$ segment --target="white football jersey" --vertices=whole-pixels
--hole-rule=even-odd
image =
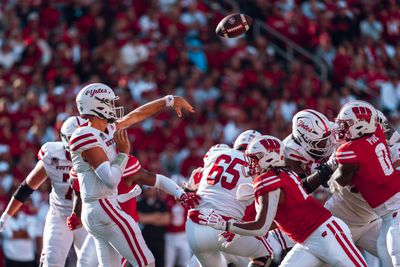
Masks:
[[[314,158],[306,152],[304,148],[299,144],[295,141],[292,135],[287,136],[283,141],[284,146],[285,144],[285,149],[284,154],[286,159],[289,159],[295,161],[300,161],[301,163],[301,167],[306,174],[308,175],[314,172],[316,167],[320,165],[320,160]]]
[[[80,187],[81,196],[83,203],[93,202],[98,199],[117,196],[117,187],[113,188],[110,188],[105,185],[97,175],[91,165],[83,159],[81,153],[84,151],[94,147],[101,147],[107,156],[110,163],[116,158],[117,154],[115,142],[113,137],[116,129],[115,124],[108,124],[105,132],[102,132],[90,126],[84,126],[77,129],[75,131],[72,135],[70,141],[70,147],[73,166],[77,173]]]
[[[217,213],[221,215],[238,219],[242,219],[246,207],[248,203],[244,201],[238,201],[236,197],[239,185],[252,182],[251,177],[247,175],[246,164],[247,166],[246,160],[243,153],[226,146],[218,146],[218,145],[211,148],[204,158],[204,170],[199,185],[197,193],[201,198],[200,204],[197,209],[214,209]]]
[[[69,153],[65,151],[64,147],[62,142],[48,142],[43,145],[38,153],[38,159],[42,161],[44,165],[45,170],[48,177],[51,181],[52,189],[50,195],[49,203],[52,208],[57,211],[66,218],[71,214],[72,210],[72,194],[73,192],[69,182],[69,174],[72,164]]]
[[[356,192],[349,186],[344,187],[340,185],[334,181],[329,182],[330,189],[332,193],[332,197],[325,203],[325,207],[332,212],[333,215],[343,220],[347,224],[351,226],[361,226],[365,225],[374,220],[378,218],[378,217],[372,209],[363,198],[360,193]]]

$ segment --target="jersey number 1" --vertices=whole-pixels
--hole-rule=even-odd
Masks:
[[[236,187],[238,181],[240,177],[240,172],[235,168],[238,164],[242,169],[244,174],[244,168],[247,164],[246,162],[238,158],[234,158],[232,161],[232,157],[228,155],[219,156],[210,170],[207,177],[207,183],[210,185],[214,185],[220,182],[222,187],[231,190]],[[227,175],[223,175],[225,172],[231,175],[232,177],[231,181],[228,181]],[[225,163],[224,165],[228,167],[221,166],[221,163]]]

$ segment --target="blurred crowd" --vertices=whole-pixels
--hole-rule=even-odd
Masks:
[[[290,132],[293,113],[304,108],[314,108],[333,120],[343,102],[357,98],[368,100],[384,111],[396,127],[400,122],[400,3],[394,0],[274,0],[237,0],[240,11],[264,22],[323,60],[329,69],[328,80],[320,80],[315,66],[299,54],[289,63],[279,57],[271,44],[277,41],[266,33],[259,37],[250,31],[244,38],[224,39],[216,36],[215,27],[226,13],[217,6],[227,7],[224,1],[176,0],[8,0],[0,2],[0,206],[2,210],[14,190],[36,164],[36,154],[43,143],[59,139],[59,129],[64,119],[76,113],[75,95],[87,83],[101,81],[113,87],[126,111],[167,94],[183,95],[194,105],[196,113],[179,118],[167,110],[129,130],[133,151],[145,168],[170,175],[179,173],[187,177],[192,169],[202,164],[202,157],[208,148],[215,143],[230,144],[242,130],[254,129],[283,138]],[[22,213],[34,217],[38,224],[43,223],[49,186],[45,183]],[[41,233],[31,233],[22,224],[15,231],[26,230],[25,236],[35,240]]]

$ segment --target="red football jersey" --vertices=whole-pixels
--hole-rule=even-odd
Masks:
[[[138,172],[141,168],[141,166],[139,160],[135,157],[131,155],[130,154],[129,159],[122,177],[121,181],[118,185],[118,194],[123,194],[127,193],[137,185],[135,183],[129,187],[127,186],[123,180],[124,179],[133,175]],[[122,210],[132,217],[138,222],[139,218],[136,208],[136,198],[132,198],[124,203],[120,203],[120,206]]]
[[[307,195],[301,184],[300,178],[292,171],[282,169],[277,171],[273,170],[269,171],[261,175],[254,180],[254,188],[256,200],[257,202],[259,196],[264,195],[279,188],[285,193],[285,198],[283,202],[279,203],[276,215],[274,219],[280,229],[286,233],[291,239],[299,243],[301,243],[322,224],[332,216],[330,212],[327,210],[311,196]]]
[[[378,207],[400,191],[400,180],[399,178],[400,172],[394,168],[391,160],[390,153],[387,146],[383,130],[379,125],[375,133],[347,142],[339,147],[336,153],[337,163],[344,164],[357,163],[359,167],[352,180],[353,184],[369,205],[373,208]]]
[[[172,233],[176,233],[185,232],[185,226],[187,218],[188,210],[183,207],[182,205],[177,202],[173,196],[168,196],[166,200],[167,208],[167,209],[171,216],[171,220],[169,225],[166,227],[167,232]]]

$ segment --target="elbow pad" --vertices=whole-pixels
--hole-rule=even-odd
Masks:
[[[13,195],[14,198],[19,201],[23,203],[28,199],[33,192],[34,190],[31,188],[29,186],[26,182],[26,180],[19,185],[17,189]]]
[[[169,194],[178,198],[184,193],[184,190],[173,181],[173,180],[166,177],[160,174],[156,174],[156,176],[155,187],[160,189],[164,191]]]
[[[230,232],[241,235],[248,236],[264,236],[268,231],[275,217],[277,210],[279,202],[280,194],[281,189],[277,189],[268,193],[268,207],[266,216],[264,224],[261,228],[253,230],[249,230],[234,226],[234,222],[230,221],[227,227],[229,232]]]
[[[113,188],[117,186],[120,181],[124,171],[126,165],[128,160],[128,156],[127,155],[123,153],[119,153],[118,155],[112,163],[112,165],[107,161],[104,162],[96,168],[95,172],[106,186],[110,188]]]

